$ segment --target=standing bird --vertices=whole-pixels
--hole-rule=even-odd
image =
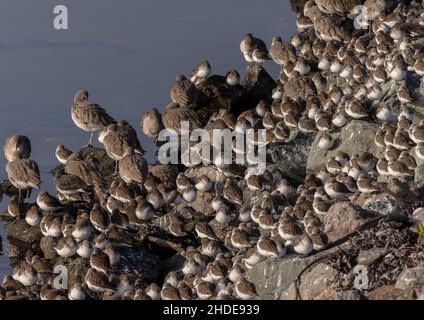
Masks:
[[[144,150],[142,148],[138,138],[136,132],[132,126],[127,123],[129,122],[122,120],[110,125],[104,129],[99,133],[99,141],[104,145],[106,152],[110,158],[116,161],[115,174],[117,174],[118,166],[118,161],[122,159],[124,155],[125,148],[132,147],[136,150],[142,154],[144,154]]]
[[[73,105],[71,109],[71,115],[74,122],[79,128],[83,130],[91,133],[90,138],[87,145],[90,146],[92,145],[92,140],[94,132],[100,130],[116,121],[101,107],[97,104],[93,103],[88,100],[89,95],[87,91],[81,90],[75,94],[74,101]]]
[[[140,122],[140,126],[144,134],[150,138],[155,140],[156,143],[159,134],[162,129],[164,128],[162,120],[162,116],[156,108],[151,108],[151,109],[144,113],[141,118]]]
[[[125,149],[123,158],[119,162],[119,174],[123,181],[128,184],[133,183],[142,184],[146,178],[148,173],[148,166],[147,162],[141,153],[137,151],[133,148],[129,146]]]
[[[8,178],[12,185],[16,187],[19,191],[19,199],[21,198],[21,194],[22,190],[28,191],[26,198],[30,197],[30,190],[33,188],[39,189],[41,182],[39,170],[37,163],[35,161],[26,159],[16,159],[8,162],[6,166],[6,170]]]
[[[192,105],[196,102],[198,96],[198,92],[194,84],[183,75],[177,75],[176,81],[170,90],[170,95],[172,102],[177,103],[180,107],[184,107]]]

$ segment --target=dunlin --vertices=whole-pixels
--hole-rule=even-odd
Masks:
[[[183,75],[177,75],[175,84],[171,87],[170,94],[172,102],[176,103],[181,107],[186,107],[192,105],[196,102],[198,95],[197,89],[194,84]]]
[[[91,145],[94,132],[100,130],[105,127],[115,122],[113,118],[101,107],[97,104],[93,103],[88,100],[89,96],[88,92],[84,90],[79,90],[75,95],[73,105],[71,111],[72,118],[74,122],[79,128],[83,130],[91,133],[88,145]]]
[[[135,183],[142,184],[147,175],[148,171],[147,163],[142,154],[136,151],[131,147],[126,147],[123,158],[119,162],[119,174],[122,179],[127,183]]]
[[[12,161],[18,159],[29,159],[31,152],[31,143],[28,137],[21,135],[14,135],[6,138],[5,140],[3,149],[5,158],[9,161]]]

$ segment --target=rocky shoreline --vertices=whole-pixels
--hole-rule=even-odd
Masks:
[[[235,129],[244,122],[249,128],[266,129],[267,172],[257,176],[249,174],[249,164],[225,166],[217,164],[195,166],[150,164],[142,183],[126,183],[120,174],[114,175],[115,162],[103,138],[104,148],[84,147],[74,154],[77,161],[93,164],[90,168],[102,178],[101,187],[93,184],[64,200],[58,196],[63,205],[50,212],[39,208],[39,202],[18,204],[18,213],[10,208],[0,216],[6,228],[9,245],[4,249],[14,269],[12,275],[5,278],[0,289],[0,299],[116,299],[274,299],[335,300],[424,299],[424,258],[422,226],[424,219],[424,160],[419,150],[424,145],[424,96],[422,91],[424,56],[422,27],[423,5],[416,1],[356,1],[367,7],[382,5],[379,18],[371,22],[368,29],[352,30],[352,21],[339,13],[322,12],[321,1],[309,1],[298,17],[299,32],[279,53],[284,60],[279,79],[275,80],[257,63],[248,66],[242,80],[234,86],[227,76],[211,75],[198,80],[194,69],[191,80],[194,102],[187,106],[171,104],[158,118],[158,128],[167,128],[166,114],[172,110],[182,119],[193,113],[202,127]],[[103,240],[111,244],[113,254],[103,254],[107,268],[103,270],[94,260],[92,251],[86,258],[76,252],[67,258],[58,254],[68,226],[72,235],[82,219],[90,232],[85,239],[71,239],[79,249],[84,241],[101,257],[106,246],[98,246]],[[66,266],[68,273],[67,288],[55,288],[55,266]],[[94,217],[95,203],[105,212],[107,223],[99,230]],[[16,200],[17,189],[4,180],[1,184],[1,194]],[[32,226],[28,224],[28,213],[34,206],[45,220]],[[59,235],[45,230],[48,215],[60,222]],[[326,35],[318,24],[322,19],[334,24]],[[351,39],[336,40],[340,30],[351,30]],[[66,158],[53,172],[69,171]],[[140,219],[140,212],[148,209],[155,213],[147,219]],[[27,285],[20,280],[22,275],[36,279]],[[278,61],[274,41],[269,56]],[[253,50],[264,50],[253,37]],[[113,188],[115,182],[122,187],[122,194]],[[324,67],[326,55],[333,61]],[[146,133],[146,124],[142,118],[141,129]],[[402,37],[392,30],[400,27]],[[402,29],[399,25],[408,21],[408,26]],[[203,187],[201,180],[212,186]]]

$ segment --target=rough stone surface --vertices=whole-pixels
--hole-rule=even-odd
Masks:
[[[357,260],[357,264],[360,265],[371,265],[384,256],[385,252],[384,248],[371,248],[373,249],[365,250],[361,250],[358,255]]]
[[[55,249],[54,251],[55,241],[54,237],[46,236],[40,240],[40,247],[43,253],[45,259],[54,260],[57,255]]]
[[[9,236],[26,243],[32,243],[40,240],[42,236],[39,226],[32,227],[28,225],[24,219],[18,219],[11,222],[6,225],[6,231]]]
[[[267,99],[272,95],[272,91],[276,86],[274,79],[267,73],[265,69],[260,66],[256,65],[257,66],[248,66],[245,73],[244,77],[242,81],[242,84],[248,92],[258,99]]]
[[[378,149],[374,142],[374,138],[378,129],[379,129],[381,125],[358,120],[354,120],[349,123],[339,132],[333,133],[331,134],[335,140],[335,144],[332,149],[326,152],[319,148],[318,145],[320,134],[317,134],[312,144],[307,162],[307,170],[312,171],[317,168],[324,166],[329,158],[336,155],[337,151],[342,151],[352,156],[355,154],[360,154],[364,152],[368,152],[373,154],[376,156],[380,154],[381,150]]]
[[[399,200],[394,198],[394,196],[388,193],[371,194],[363,193],[354,199],[353,203],[367,210],[373,211],[382,214],[386,215],[393,214],[403,214],[407,208],[407,204],[406,204]]]
[[[190,179],[195,179],[201,177],[202,175],[206,175],[210,180],[215,181],[224,181],[226,177],[213,166],[195,166],[197,167],[193,167],[186,169],[185,174],[186,176],[192,178]]]
[[[412,299],[412,297],[411,293],[405,292],[404,290],[396,288],[394,285],[385,285],[368,292],[366,295],[369,300],[399,300]]]
[[[373,216],[369,213],[364,211],[359,207],[356,206],[349,202],[340,202],[332,205],[327,213],[324,218],[324,230],[328,237],[330,241],[334,241],[341,238],[354,231],[358,227],[366,222],[368,218]]]
[[[301,276],[300,281],[299,291],[301,299],[306,300],[311,300],[315,299],[320,296],[323,298],[327,295],[332,295],[330,286],[333,279],[338,275],[338,271],[324,263],[319,263],[312,268],[312,270],[306,273]],[[294,284],[293,282],[288,289],[281,294],[280,298],[284,300],[292,300],[296,299],[296,294]]]
[[[422,265],[412,268],[408,268],[403,271],[398,278],[395,285],[396,288],[405,290],[410,289],[416,290],[420,292],[424,289],[424,265]]]
[[[214,197],[214,194],[210,192],[199,192],[198,191],[196,200],[187,206],[191,207],[195,210],[203,215],[208,216],[209,216],[213,215],[215,211],[213,209],[211,205],[212,201]],[[177,210],[186,206],[188,204],[184,203],[179,206],[177,206]]]
[[[286,177],[299,183],[303,182],[306,175],[306,164],[313,139],[313,136],[306,136],[299,133],[296,138],[290,142],[282,144],[269,145],[267,148],[267,152],[270,159],[276,165],[272,166],[279,168],[282,174]]]
[[[417,165],[417,166],[414,172],[415,176],[414,177],[414,181],[418,183],[422,182],[424,179],[424,161],[420,159],[416,156],[415,150],[415,146],[413,149],[412,147],[410,154],[415,158]]]
[[[339,247],[335,247],[308,257],[302,257],[294,255],[288,255],[281,259],[268,259],[255,265],[246,273],[247,279],[253,283],[260,298],[263,299],[276,299],[280,298],[282,293],[289,288],[289,287],[296,279],[302,270],[323,255],[330,254],[339,249]]]

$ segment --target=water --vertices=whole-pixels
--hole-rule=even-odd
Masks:
[[[224,74],[231,68],[236,68],[242,74],[246,65],[239,51],[239,44],[245,33],[250,32],[270,43],[272,36],[279,35],[286,39],[296,31],[295,18],[288,1],[270,0],[265,2],[256,0],[217,0],[209,2],[194,0],[185,0],[177,3],[173,0],[127,0],[123,1],[107,0],[63,0],[59,1],[43,0],[2,0],[0,4],[0,141],[10,134],[21,133],[31,138],[33,149],[31,158],[38,162],[42,175],[42,188],[53,192],[52,178],[48,173],[57,163],[54,154],[55,146],[60,143],[76,151],[88,141],[88,134],[78,129],[71,120],[70,109],[74,93],[81,88],[89,90],[92,100],[100,104],[116,119],[127,119],[137,130],[144,149],[153,150],[151,141],[142,135],[139,128],[139,120],[142,113],[154,105],[162,111],[169,102],[169,89],[178,73],[187,73],[201,60],[209,59],[213,73]],[[69,30],[56,31],[53,27],[53,7],[59,3],[67,6],[69,11]],[[0,256],[0,280],[7,271],[5,256]],[[264,66],[276,78],[279,69],[273,62]],[[0,170],[0,179],[6,178],[6,170]],[[0,167],[5,168],[5,160],[0,156]],[[0,231],[4,243],[6,238],[2,225]],[[152,160],[152,154],[148,154],[148,160]],[[4,200],[0,209],[5,209]]]

